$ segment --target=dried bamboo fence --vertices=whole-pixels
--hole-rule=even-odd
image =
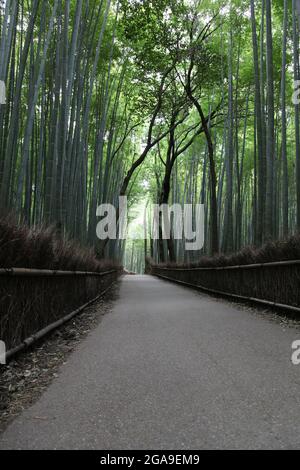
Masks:
[[[25,340],[43,329],[65,317],[79,307],[90,302],[113,284],[121,273],[120,269],[115,268],[102,273],[63,271],[56,271],[25,269],[0,269],[0,340],[5,342],[7,350],[18,347]]]
[[[157,265],[151,265],[151,273],[156,276],[216,294],[234,298],[242,300],[246,300],[286,309],[300,313],[300,260],[286,261],[235,266],[215,267],[200,267],[196,268],[176,267],[165,267]]]

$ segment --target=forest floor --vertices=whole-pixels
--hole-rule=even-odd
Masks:
[[[292,342],[300,338],[299,322],[268,312],[214,298],[180,286],[148,276],[125,276],[109,314],[102,317],[102,322],[89,325],[92,331],[72,345],[73,352],[57,362],[61,365],[51,370],[51,384],[45,383],[43,393],[37,392],[40,398],[14,420],[0,437],[0,449],[190,449],[231,448],[235,449],[296,448],[300,447],[300,366],[291,365]],[[59,343],[49,352],[58,357]]]

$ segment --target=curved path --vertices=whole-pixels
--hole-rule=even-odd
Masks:
[[[0,438],[0,449],[158,449],[263,448],[300,448],[300,367],[291,364],[291,343],[300,338],[300,331],[293,328],[284,328],[279,324],[234,305],[149,276],[127,276],[122,280],[119,298],[115,303],[113,310],[102,322],[78,347],[61,369],[59,374],[37,403],[15,420]]]

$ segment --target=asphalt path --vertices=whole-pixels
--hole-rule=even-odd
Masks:
[[[111,312],[103,320],[78,346],[61,368],[58,376],[35,404],[19,416],[0,437],[0,449],[169,449],[300,449],[300,367],[291,363],[291,343],[300,338],[300,329],[285,327],[261,314],[255,314],[238,306],[150,276],[127,276],[122,279],[119,295]]]

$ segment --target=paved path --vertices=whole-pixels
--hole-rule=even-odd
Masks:
[[[300,448],[300,368],[291,364],[291,342],[300,338],[300,331],[292,328],[283,329],[279,324],[241,309],[224,301],[216,300],[179,286],[147,276],[128,277],[122,281],[119,300],[115,302],[114,309],[90,335],[81,343],[62,368],[59,375],[37,403],[19,417],[0,438],[0,448],[39,449],[173,449],[245,448]]]

